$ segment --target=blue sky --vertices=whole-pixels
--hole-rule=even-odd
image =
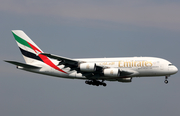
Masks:
[[[180,96],[179,90],[180,74],[172,75],[169,79],[168,85],[164,84],[164,77],[140,78],[133,78],[132,83],[127,84],[116,82],[107,82],[108,87],[100,87],[88,86],[81,80],[69,80],[41,75],[31,73],[18,70],[12,65],[3,62],[3,60],[14,60],[24,62],[23,58],[11,33],[12,29],[20,29],[24,31],[43,51],[71,58],[104,57],[150,56],[160,57],[168,60],[180,68],[179,58],[180,60],[179,48],[180,38],[180,2],[176,0],[168,0],[164,1],[158,0],[154,1],[140,0],[135,1],[131,0],[126,1],[112,0],[101,0],[97,1],[93,0],[89,1],[85,0],[62,0],[58,1],[54,0],[33,0],[29,1],[25,0],[1,0],[0,9],[0,14],[1,18],[0,29],[1,38],[0,47],[1,58],[0,67],[1,78],[0,79],[0,111],[3,116],[15,115],[22,116],[29,116],[36,115],[40,116],[59,115],[67,116],[71,115],[78,116],[93,116],[91,115],[106,116],[112,115],[116,116],[123,115],[129,116],[136,115],[147,115],[145,116],[160,115],[167,116],[180,114],[179,108],[180,104],[179,100]]]

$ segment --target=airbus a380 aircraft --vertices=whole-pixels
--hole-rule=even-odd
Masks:
[[[7,62],[16,65],[18,69],[41,74],[53,76],[62,78],[73,79],[81,79],[86,80],[85,82],[86,84],[99,86],[100,85],[106,86],[106,82],[105,84],[104,81],[112,81],[127,82],[131,82],[132,78],[135,77],[144,77],[161,76],[165,76],[165,81],[164,81],[167,85],[168,81],[168,77],[178,72],[178,70],[173,64],[168,61],[164,59],[152,57],[134,57],[112,58],[96,58],[76,59],[72,59],[43,52],[23,31],[19,30],[12,30],[13,35],[17,43],[24,58],[26,63],[22,63],[14,61],[5,61]]]

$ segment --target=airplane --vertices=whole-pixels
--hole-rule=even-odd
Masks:
[[[20,63],[22,62],[3,60],[6,62],[16,65],[17,68],[23,70],[31,72],[36,73],[62,78],[71,79],[78,79],[85,80],[85,83],[89,85],[100,86],[104,86],[108,85],[103,81],[115,81],[127,83],[132,82],[132,78],[137,77],[148,77],[161,76],[165,76],[165,81],[164,81],[167,85],[168,81],[168,77],[178,72],[178,68],[175,66],[170,62],[166,60],[161,58],[151,57],[128,57],[106,58],[87,58],[73,59],[52,54],[43,52],[22,30],[12,30],[12,33],[23,56],[26,63]]]

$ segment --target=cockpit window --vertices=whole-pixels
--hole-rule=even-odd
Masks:
[[[169,64],[169,66],[173,66],[173,64]]]

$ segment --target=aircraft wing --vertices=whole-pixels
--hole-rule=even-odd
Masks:
[[[14,61],[9,61],[3,60],[6,62],[13,64],[17,66],[20,66],[26,68],[36,69],[40,69],[42,67],[39,67],[31,65],[18,62]]]
[[[55,59],[61,62],[57,65],[65,65],[65,67],[69,67],[73,70],[75,70],[80,73],[81,73],[87,77],[90,77],[96,74],[101,75],[102,73],[102,69],[103,71],[104,67],[96,65],[96,71],[92,73],[86,72],[81,72],[79,68],[78,67],[80,63],[87,63],[85,61],[81,61],[68,58],[64,57],[51,54],[47,53],[41,53],[41,54],[53,59]]]
[[[69,58],[64,57],[51,54],[47,53],[41,53],[41,54],[53,59],[55,59],[59,61],[61,61],[59,65],[63,64],[63,65],[67,64],[71,65],[76,66],[80,63],[80,61],[71,59]]]
[[[72,69],[70,70],[75,70],[79,73],[81,73],[88,78],[90,78],[95,75],[103,76],[103,69],[108,68],[110,67],[107,67],[96,65],[96,71],[92,73],[88,72],[84,72],[80,71],[79,67],[78,67],[80,63],[86,63],[86,61],[81,61],[68,58],[60,56],[47,53],[41,53],[41,54],[53,59],[55,59],[61,62],[57,65],[65,65],[65,67],[69,67]],[[130,70],[121,70],[121,76],[131,76],[135,74],[136,74],[138,73]]]

